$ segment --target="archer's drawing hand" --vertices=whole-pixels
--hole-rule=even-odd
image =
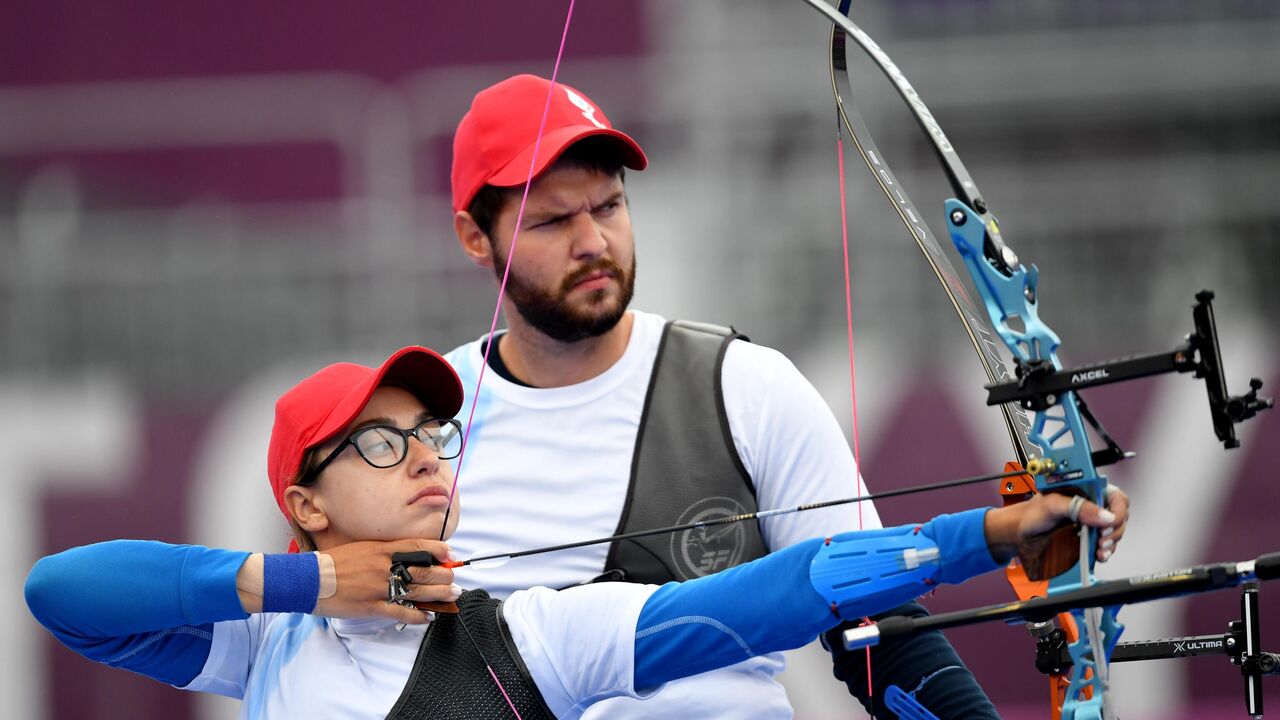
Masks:
[[[411,539],[386,542],[368,541],[349,543],[321,552],[321,596],[312,614],[331,617],[352,618],[384,617],[404,623],[418,624],[428,622],[428,612],[412,606],[388,602],[391,559],[392,553],[425,551],[441,562],[448,559],[448,546],[443,542],[421,539]],[[416,602],[451,602],[457,599],[461,589],[454,583],[453,570],[445,567],[410,567],[411,581],[405,586],[409,593],[403,598]],[[331,558],[334,584],[330,584],[331,593],[326,597],[326,563],[324,556]]]

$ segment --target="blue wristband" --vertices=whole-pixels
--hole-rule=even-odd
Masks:
[[[318,559],[314,553],[264,554],[263,565],[263,603],[262,612],[290,613],[294,612],[309,613],[314,609],[317,603],[320,584]]]

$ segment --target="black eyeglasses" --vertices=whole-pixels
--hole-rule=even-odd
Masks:
[[[336,459],[348,445],[353,446],[364,461],[375,468],[391,468],[402,462],[407,455],[409,438],[414,436],[441,459],[451,459],[460,455],[462,442],[461,424],[458,420],[450,418],[428,418],[409,431],[389,425],[373,425],[359,429],[345,439],[298,484],[305,485],[315,481],[320,472]]]

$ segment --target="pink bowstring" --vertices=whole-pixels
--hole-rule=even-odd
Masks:
[[[486,662],[486,668],[506,701],[509,707],[515,715],[518,720],[523,720],[505,688],[498,678],[494,670]]]
[[[855,464],[855,479],[857,492],[860,496],[865,493],[862,483],[857,410],[855,360],[852,320],[852,301],[847,218],[847,211],[842,139],[837,138],[841,230],[844,261],[844,274],[846,309],[846,325],[848,346],[850,386],[852,414],[852,435]],[[863,529],[862,506],[858,504],[859,530]]]
[[[445,519],[442,525],[440,540],[444,539],[449,513],[452,507],[452,501],[461,476],[480,391],[494,344],[493,340],[511,268],[514,261],[520,229],[549,112],[552,96],[557,84],[558,72],[562,61],[574,7],[574,0],[570,0],[559,46],[554,64],[547,96],[535,141],[532,157],[518,212],[510,250],[504,270],[478,377],[472,396],[472,401],[458,459],[454,480],[450,490]],[[505,688],[488,662],[482,655],[487,670],[517,720],[523,720]]]
[[[458,458],[454,480],[450,490],[446,514],[446,521],[441,530],[442,541],[447,524],[447,513],[451,510],[453,498],[462,473],[480,391],[489,363],[489,358],[495,344],[493,341],[511,268],[515,258],[517,243],[545,127],[551,102],[557,83],[558,73],[563,56],[574,7],[574,0],[570,0],[562,35],[554,64],[547,96],[534,146],[526,181],[518,210],[511,246],[502,278],[475,388]]]
[[[841,130],[837,124],[837,150],[841,231],[844,262],[844,274],[846,309],[846,323],[849,363],[849,370],[852,416],[852,430],[853,450],[855,461],[855,479],[857,495],[865,494],[862,481],[857,412],[855,360],[852,321],[852,300],[848,234],[843,142]],[[868,698],[873,694],[871,659],[869,647],[866,656]],[[862,530],[864,526],[862,504],[858,503],[858,529]],[[871,622],[868,617],[864,622]]]

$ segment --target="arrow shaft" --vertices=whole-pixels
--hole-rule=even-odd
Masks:
[[[443,563],[446,567],[456,568],[491,560],[517,558],[592,545],[684,531],[825,508],[848,504],[999,480],[1026,474],[1022,469],[994,474],[978,476],[833,500],[803,504],[785,508],[766,510],[713,518],[687,523],[626,533],[509,553],[487,555],[466,560]]]

